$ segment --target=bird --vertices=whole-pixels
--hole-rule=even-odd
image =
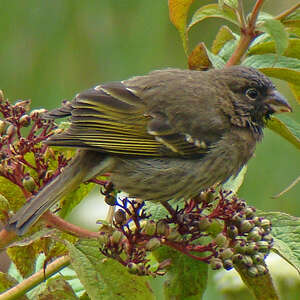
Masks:
[[[179,201],[197,196],[202,191],[212,186],[226,182],[232,176],[236,176],[253,155],[257,143],[261,141],[266,121],[274,113],[291,112],[292,108],[284,97],[278,91],[268,77],[256,69],[241,65],[203,71],[170,68],[153,71],[143,76],[136,76],[124,81],[104,83],[77,94],[73,100],[63,102],[61,107],[45,113],[44,119],[70,118],[70,126],[64,132],[52,135],[45,143],[50,146],[75,147],[77,151],[70,163],[58,176],[45,186],[24,205],[8,222],[7,229],[15,231],[19,235],[23,235],[49,208],[81,183],[91,179],[98,175],[109,173],[111,182],[116,189],[124,191],[131,197],[153,202],[164,203],[172,199]]]

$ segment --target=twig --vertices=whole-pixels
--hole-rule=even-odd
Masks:
[[[257,0],[257,1],[252,11],[249,19],[245,27],[243,27],[241,23],[241,35],[238,46],[237,47],[232,55],[226,64],[227,67],[230,66],[234,65],[239,63],[241,59],[244,55],[249,47],[251,43],[257,35],[255,31],[255,27],[257,18],[260,10],[264,2],[264,0]]]
[[[294,180],[290,185],[281,192],[271,198],[278,198],[283,195],[283,194],[287,192],[291,189],[299,182],[300,182],[300,176]]]
[[[283,12],[277,16],[276,15],[275,19],[280,20],[284,19],[285,18],[299,8],[300,8],[300,3],[298,3],[296,4],[290,8]]]
[[[70,258],[67,256],[63,256],[50,263],[43,271],[43,269],[37,272],[14,287],[1,294],[0,295],[0,300],[11,300],[18,299],[22,296],[27,292],[42,282],[47,278],[53,275],[58,272],[62,269],[70,264]]]
[[[43,220],[49,225],[61,230],[62,231],[67,232],[74,235],[78,237],[89,238],[95,238],[99,237],[99,233],[97,232],[93,232],[80,227],[68,222],[65,220],[48,211],[43,215]]]

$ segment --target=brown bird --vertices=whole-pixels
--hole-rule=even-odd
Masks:
[[[111,180],[115,188],[127,192],[130,196],[152,201],[161,202],[173,199],[186,199],[197,195],[203,190],[216,184],[225,182],[231,175],[236,175],[252,156],[257,142],[261,141],[263,135],[262,130],[268,117],[275,112],[290,112],[291,108],[287,101],[275,88],[270,79],[255,69],[242,66],[235,66],[219,70],[199,71],[172,69],[154,71],[144,76],[137,76],[125,81],[102,84],[79,94],[70,102],[65,102],[62,107],[48,113],[45,118],[57,118],[70,116],[71,125],[65,132],[52,136],[45,142],[49,145],[58,146],[75,147],[80,149],[71,162],[56,179],[47,185],[10,219],[7,229],[14,230],[19,234],[24,234],[34,222],[57,201],[80,183],[103,173],[111,172]]]

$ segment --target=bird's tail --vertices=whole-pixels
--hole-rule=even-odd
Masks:
[[[67,167],[65,167],[61,174],[43,188],[24,205],[9,221],[6,230],[15,231],[18,235],[22,235],[27,232],[30,227],[55,203],[74,189],[82,182],[92,178],[98,174],[106,172],[107,160],[103,154],[91,151],[80,150],[75,156]]]

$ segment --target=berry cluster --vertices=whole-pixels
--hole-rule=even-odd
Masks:
[[[248,273],[251,276],[255,276],[262,275],[267,273],[267,268],[265,267],[264,260],[273,245],[273,239],[270,233],[271,231],[271,222],[267,219],[255,216],[255,208],[247,206],[244,201],[236,199],[235,205],[239,206],[233,216],[225,221],[226,230],[216,236],[214,241],[219,247],[217,256],[210,260],[210,264],[213,269],[219,269],[223,267],[227,270],[231,269],[234,264],[242,264],[247,267]]]
[[[53,151],[44,144],[40,143],[54,133],[55,125],[53,121],[45,120],[41,117],[45,111],[44,109],[39,109],[29,112],[30,106],[30,100],[20,101],[13,104],[4,99],[2,91],[0,91],[0,113],[4,116],[0,120],[0,175],[6,178],[19,187],[27,199],[44,185],[58,175],[61,169],[66,165],[68,161],[62,154],[56,157]],[[49,157],[52,157],[52,161],[57,161],[56,170],[49,170]]]
[[[104,224],[100,230],[99,244],[101,253],[117,260],[132,272],[142,275],[159,275],[164,274],[163,268],[170,264],[170,261],[164,261],[155,269],[151,268],[147,254],[162,245],[166,245],[183,253],[195,259],[209,263],[213,269],[225,268],[227,270],[231,269],[236,264],[241,264],[247,267],[249,275],[254,276],[265,274],[267,270],[264,264],[264,259],[270,250],[273,240],[270,234],[271,224],[267,219],[256,217],[254,208],[247,206],[245,202],[233,196],[229,192],[209,190],[201,194],[199,198],[188,201],[183,208],[174,210],[167,204],[167,208],[172,216],[154,221],[146,211],[143,202],[138,202],[125,198],[116,202],[119,209],[115,212],[113,225]],[[198,253],[206,253],[206,256],[199,256]]]

